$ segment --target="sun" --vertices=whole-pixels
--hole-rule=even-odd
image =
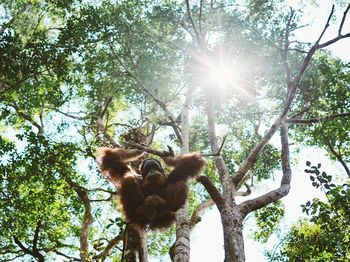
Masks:
[[[224,53],[216,54],[206,54],[200,53],[194,55],[194,66],[195,70],[200,78],[206,85],[212,89],[218,88],[223,89],[232,89],[239,88],[239,79],[238,77],[240,69],[235,65],[228,55],[225,57]]]
[[[232,69],[228,65],[220,64],[212,64],[208,73],[208,77],[210,82],[217,85],[221,88],[226,88],[233,85],[234,83],[234,73]]]

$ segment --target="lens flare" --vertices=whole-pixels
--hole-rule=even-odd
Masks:
[[[229,67],[223,64],[214,65],[216,64],[214,64],[209,67],[208,77],[210,82],[217,85],[221,88],[226,88],[233,85],[235,79],[233,70]]]

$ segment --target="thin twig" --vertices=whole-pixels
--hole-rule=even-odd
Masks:
[[[100,131],[106,139],[110,142],[113,147],[117,147],[118,145],[115,141],[113,137],[107,132],[106,127],[101,118],[101,117],[95,115],[95,116],[92,117],[97,123]]]
[[[199,25],[199,31],[201,38],[203,37],[202,26],[202,18],[203,8],[203,4],[204,0],[200,0],[200,4],[199,19],[199,23],[198,21]]]
[[[345,170],[349,178],[350,178],[350,170],[343,158],[340,152],[336,152],[336,151],[333,146],[329,140],[325,139],[326,140],[326,144],[331,152],[341,164]]]
[[[220,147],[216,153],[208,154],[201,154],[202,157],[219,156],[221,155],[221,151],[225,143],[227,136],[228,135],[224,136],[223,140]]]
[[[343,14],[343,15],[338,31],[338,35],[341,35],[341,33],[343,26],[344,23],[348,12],[350,8],[350,4],[349,4]]]
[[[350,116],[350,112],[346,112],[346,113],[337,114],[323,117],[308,119],[303,119],[293,118],[286,120],[286,122],[292,124],[296,124],[307,125],[315,123],[324,122],[339,118],[347,117]]]
[[[176,120],[174,116],[168,109],[165,103],[153,95],[144,84],[139,77],[128,68],[123,62],[115,50],[112,44],[109,44],[110,48],[113,54],[121,66],[125,69],[129,76],[133,78],[138,84],[144,92],[152,98],[163,110],[171,122],[171,126],[172,126],[177,138],[178,139],[180,144],[182,144],[182,140],[181,131],[177,125],[177,124]]]
[[[165,157],[174,156],[172,155],[174,154],[172,150],[168,145],[169,151],[160,151],[148,146],[144,146],[140,144],[136,143],[132,141],[125,141],[124,144],[132,147],[136,149],[138,149],[148,153],[156,155],[161,157]]]
[[[286,72],[288,86],[290,86],[291,80],[291,72],[290,65],[288,59],[289,42],[289,38],[291,23],[294,16],[294,12],[292,8],[291,10],[291,13],[287,23],[285,31],[285,35],[283,51],[282,57]]]
[[[101,119],[105,114],[106,112],[108,107],[112,100],[112,97],[109,97],[107,101],[101,114],[100,115]]]
[[[29,115],[23,112],[23,110],[17,105],[14,103],[8,104],[13,108],[14,108],[17,113],[19,117],[29,122],[38,129],[38,133],[43,133],[43,127],[38,123]]]
[[[326,23],[323,30],[318,39],[316,42],[316,45],[318,45],[321,39],[325,33],[328,27],[329,27],[329,23],[333,15],[335,8],[334,4],[333,6],[332,4],[332,9],[329,15]]]
[[[197,38],[198,43],[201,43],[201,38],[196,26],[193,19],[190,6],[189,0],[184,1],[186,2],[186,7],[188,16],[191,23],[193,29]]]
[[[247,196],[251,194],[251,190],[250,186],[246,183],[244,183],[245,188],[246,186],[246,191],[242,192],[240,191],[236,193],[236,196]]]
[[[94,259],[99,260],[103,260],[103,258],[107,257],[115,246],[121,241],[123,240],[124,233],[119,233],[117,236],[110,240],[104,250],[99,254],[95,256],[94,255]]]
[[[56,253],[56,254],[66,258],[70,261],[81,261],[81,259],[75,257],[69,256],[53,248],[44,248],[43,251],[47,252],[51,252]]]
[[[60,111],[59,109],[53,109],[57,112],[63,115],[73,119],[79,120],[83,120],[92,119],[90,118],[94,116],[92,115],[80,116],[73,115],[73,113]]]

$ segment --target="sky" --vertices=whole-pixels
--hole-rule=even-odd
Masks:
[[[312,8],[308,7],[304,9],[305,13],[301,20],[301,25],[310,25],[299,29],[296,33],[297,38],[305,42],[315,42],[324,28],[332,7],[332,3],[336,1],[326,0],[319,0],[311,2],[317,2],[318,6],[317,8],[313,7]],[[328,49],[332,51],[335,55],[345,61],[350,61],[350,39],[348,38],[331,45]],[[323,40],[326,40],[337,35],[337,31],[340,20],[339,19],[342,15],[345,9],[345,8],[335,4],[335,14],[338,19],[336,20],[331,20],[329,28],[324,36]],[[350,21],[349,17],[344,24],[343,28],[343,32],[350,32]],[[298,2],[309,2],[307,1],[289,0],[290,5],[297,10]]]

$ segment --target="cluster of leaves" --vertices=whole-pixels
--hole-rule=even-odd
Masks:
[[[320,53],[313,62],[306,76],[301,85],[299,96],[299,100],[301,104],[296,105],[299,109],[303,107],[306,113],[304,118],[309,119],[329,117],[328,121],[317,122],[310,126],[303,126],[297,127],[296,139],[301,142],[309,145],[325,147],[331,159],[348,162],[350,153],[349,138],[350,120],[349,116],[344,118],[331,117],[341,114],[347,113],[350,106],[350,87],[349,64],[338,59],[330,57],[329,53]]]
[[[0,150],[3,154],[0,163],[1,172],[0,177],[0,207],[2,211],[0,215],[0,224],[3,229],[0,233],[1,249],[13,254],[18,254],[18,247],[13,245],[12,239],[16,239],[31,246],[36,245],[38,250],[48,249],[59,246],[64,247],[62,243],[67,237],[76,237],[79,231],[72,219],[80,218],[82,207],[77,200],[77,196],[70,186],[66,179],[78,179],[75,170],[76,152],[77,148],[72,143],[53,143],[41,136],[33,133],[29,133],[16,137],[26,145],[21,153],[15,149],[14,144],[9,143],[5,138],[1,138]],[[40,237],[35,240],[34,234],[38,229]],[[19,253],[24,252],[23,248]]]
[[[310,174],[310,179],[312,182],[312,186],[316,188],[317,188],[321,187],[325,192],[326,193],[333,188],[336,187],[334,183],[331,183],[332,179],[332,177],[331,175],[327,175],[323,170],[322,174],[319,169],[321,168],[321,164],[320,163],[316,166],[311,166],[311,162],[307,160],[306,164],[309,168],[304,170],[304,172]]]
[[[276,201],[278,202],[273,203],[254,212],[254,215],[258,229],[254,232],[254,239],[260,242],[265,243],[267,242],[269,238],[276,230],[277,229],[280,222],[284,215],[284,207],[282,202],[280,201]]]
[[[311,174],[310,178],[314,187],[323,189],[327,197],[327,203],[316,198],[302,206],[303,211],[309,216],[309,220],[300,220],[298,225],[293,226],[291,230],[284,240],[282,248],[278,254],[268,254],[275,261],[304,261],[312,261],[316,260],[329,261],[348,261],[350,257],[350,189],[349,184],[337,185],[331,183],[332,177],[319,170],[320,165],[312,166],[310,162],[306,163],[310,168],[304,171]]]
[[[161,233],[161,232],[157,231],[151,232],[148,237],[148,244],[149,254],[152,256],[159,258],[159,257],[169,253],[169,248],[171,247],[175,240],[175,227],[172,227],[171,229]]]
[[[256,164],[254,166],[252,173],[254,177],[258,182],[266,179],[270,178],[273,173],[280,165],[279,158],[280,160],[280,153],[278,149],[272,145],[268,144],[265,148]],[[248,130],[237,137],[240,146],[240,150],[232,150],[232,145],[228,145],[228,150],[225,150],[223,155],[227,159],[233,159],[235,162],[227,166],[231,167],[230,172],[234,173],[236,167],[246,158],[248,154],[253,148],[255,144],[261,137],[258,135],[252,135]]]

